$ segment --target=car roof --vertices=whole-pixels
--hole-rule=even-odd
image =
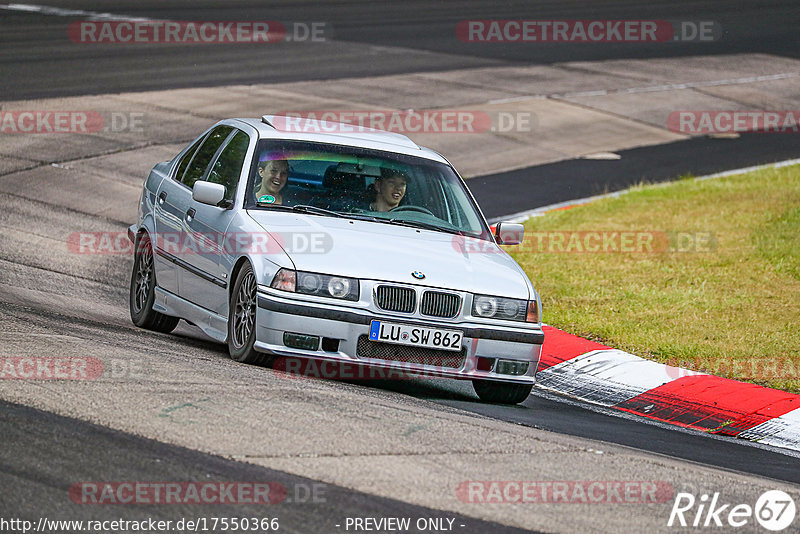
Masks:
[[[443,156],[432,150],[418,145],[406,136],[401,134],[344,123],[275,115],[264,115],[261,119],[251,118],[239,118],[234,120],[243,122],[258,130],[260,139],[287,139],[344,145],[392,152],[421,157],[447,164],[450,164]]]

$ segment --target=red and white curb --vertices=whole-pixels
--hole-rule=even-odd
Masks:
[[[661,364],[576,336],[549,326],[544,326],[545,339],[537,375],[537,386],[587,402],[670,424],[715,434],[735,437],[768,445],[800,451],[800,395]]]

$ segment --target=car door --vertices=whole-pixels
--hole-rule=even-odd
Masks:
[[[170,285],[162,288],[186,298],[187,292],[181,287],[185,271],[197,263],[199,252],[191,236],[186,233],[185,219],[192,206],[192,186],[196,180],[203,178],[210,163],[220,147],[234,128],[230,126],[222,125],[213,129],[197,143],[197,148],[187,152],[187,156],[191,151],[191,156],[181,160],[172,179],[163,181],[158,193],[156,213],[156,227],[157,233],[156,256],[161,257],[162,269]],[[162,286],[162,281],[157,271],[157,279]]]
[[[156,193],[157,196],[153,213],[154,217],[155,234],[151,238],[154,249],[154,262],[156,277],[159,287],[174,294],[178,293],[178,267],[175,262],[175,258],[180,256],[180,242],[182,233],[183,203],[186,195],[184,186],[181,182],[183,175],[206,136],[203,136],[184,152],[169,179],[162,180]]]
[[[209,166],[204,179],[208,181],[225,185],[226,193],[222,203],[224,207],[207,205],[192,200],[184,218],[185,231],[191,238],[196,240],[198,248],[203,252],[190,257],[192,269],[183,269],[180,274],[181,296],[219,315],[227,316],[228,300],[228,284],[233,282],[228,279],[228,263],[226,257],[235,253],[235,240],[229,238],[228,229],[236,213],[234,209],[226,209],[233,206],[236,192],[250,144],[250,137],[243,131],[234,129],[219,149]]]

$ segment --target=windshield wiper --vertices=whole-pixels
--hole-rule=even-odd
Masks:
[[[362,220],[376,222],[386,222],[386,220],[366,214],[347,212],[336,212],[328,209],[310,205],[296,205],[292,206],[268,203],[263,203],[257,202],[257,207],[266,207],[280,209],[288,211],[297,211],[307,213],[340,218],[350,218],[358,220]]]
[[[256,206],[259,207],[265,207],[286,210],[290,210],[293,209],[289,206],[279,204],[263,202],[256,202]]]
[[[314,206],[308,205],[295,205],[291,206],[271,203],[258,202],[255,204],[259,207],[264,207],[278,209],[288,211],[294,211],[334,217],[343,217],[343,215],[337,212]]]
[[[372,222],[385,222],[385,219],[381,219],[381,218],[365,214],[349,212],[343,214],[343,216],[357,220],[369,221]]]
[[[417,228],[420,228],[443,232],[463,236],[468,234],[458,229],[452,229],[429,223],[415,221],[396,219],[385,219],[388,223]]]
[[[301,212],[334,217],[341,218],[345,216],[338,212],[315,206],[302,204],[291,206],[292,210]]]
[[[387,224],[392,224],[416,228],[420,228],[463,236],[469,235],[459,229],[453,229],[429,223],[399,219],[378,217],[359,213],[342,213],[315,206],[302,204],[291,206],[277,204],[263,203],[258,202],[256,206],[263,207],[267,207],[333,217],[340,218],[349,218]]]

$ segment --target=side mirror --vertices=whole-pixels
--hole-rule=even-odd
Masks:
[[[506,222],[501,222],[496,224],[495,230],[495,234],[498,244],[503,245],[518,245],[522,243],[524,235],[524,227],[522,224]]]
[[[205,204],[216,206],[223,200],[226,190],[225,186],[221,184],[198,180],[194,183],[192,197],[196,201]]]

